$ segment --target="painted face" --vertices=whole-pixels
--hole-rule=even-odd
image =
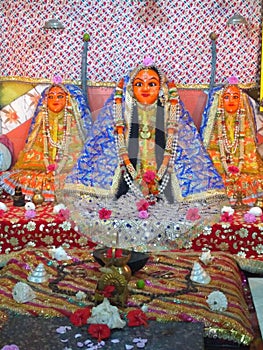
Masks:
[[[229,86],[225,91],[223,94],[223,106],[226,112],[230,113],[231,114],[236,113],[238,109],[240,101],[240,89],[236,86]]]
[[[159,93],[160,89],[160,78],[158,74],[152,69],[146,69],[138,72],[138,73],[135,77],[133,84],[133,88],[134,96],[137,101],[142,104],[153,104],[158,98]]]
[[[49,91],[47,97],[47,103],[48,109],[52,111],[53,112],[57,113],[61,112],[64,108],[66,104],[66,94],[64,90],[60,87],[56,86],[57,87],[52,87]]]

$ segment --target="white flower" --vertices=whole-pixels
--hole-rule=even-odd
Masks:
[[[212,232],[212,227],[210,226],[206,226],[205,228],[204,226],[203,233],[205,235],[210,235]]]
[[[28,210],[35,210],[36,207],[34,203],[32,202],[28,202],[25,204],[25,208],[26,212]]]
[[[53,209],[53,213],[56,214],[58,214],[61,209],[65,209],[63,210],[67,209],[65,205],[61,203],[56,205],[55,205]]]
[[[215,291],[213,292],[212,292],[208,295],[207,302],[208,303],[211,310],[214,311],[219,311],[221,312],[226,310],[228,305],[228,302],[226,297],[225,294],[220,291]]]
[[[107,324],[110,329],[119,328],[124,328],[126,324],[127,323],[123,320],[122,320],[119,314],[118,308],[116,306],[112,306],[107,298],[104,298],[103,302],[97,306],[92,308],[92,313],[90,318],[88,319],[87,323],[90,324]]]
[[[241,251],[240,250],[237,254],[237,256],[244,258],[246,258],[246,253]]]
[[[228,213],[229,215],[233,215],[235,211],[232,207],[228,206],[223,206],[221,210],[222,215],[224,213]]]
[[[26,227],[28,231],[34,231],[36,227],[36,223],[32,221],[30,221],[25,225],[25,229]]]
[[[35,247],[36,245],[36,243],[31,241],[27,243],[27,246],[31,247]]]
[[[2,202],[0,202],[0,210],[7,211],[8,209],[6,205]]]
[[[69,231],[71,228],[71,223],[67,221],[65,221],[59,225],[64,231]]]
[[[249,214],[253,214],[255,216],[261,216],[262,214],[262,209],[259,207],[252,207],[248,212]]]
[[[79,300],[84,300],[86,297],[86,293],[85,293],[82,291],[78,291],[76,294],[76,298]]]

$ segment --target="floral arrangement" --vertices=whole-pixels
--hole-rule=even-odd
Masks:
[[[127,325],[128,327],[147,326],[148,324],[148,320],[146,315],[141,309],[137,309],[131,310],[125,316],[124,314],[120,315],[118,310],[116,306],[112,306],[106,297],[103,302],[97,306],[92,308],[86,307],[75,311],[71,314],[69,318],[71,323],[76,326],[79,327],[86,325],[88,325],[87,331],[92,337],[96,339],[100,342],[104,339],[108,339],[111,334],[111,329],[118,328],[123,328]],[[57,329],[57,332],[60,332],[60,329]]]

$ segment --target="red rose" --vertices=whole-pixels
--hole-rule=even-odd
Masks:
[[[109,219],[111,215],[112,211],[110,210],[105,209],[107,208],[103,208],[99,210],[99,218],[102,219]]]
[[[229,166],[228,168],[228,172],[232,174],[238,174],[239,172],[239,168],[235,166]]]
[[[98,339],[99,342],[104,339],[109,338],[111,333],[110,329],[107,325],[103,324],[91,324],[88,328],[88,333],[93,337],[97,339]]]
[[[136,326],[145,325],[146,327],[147,323],[147,317],[145,313],[141,310],[132,310],[128,312],[127,316],[128,322],[128,326],[132,327]]]
[[[115,290],[115,286],[111,285],[109,285],[105,287],[101,293],[102,294],[103,294],[105,298],[109,298],[113,296],[112,295]]]
[[[87,324],[87,321],[91,315],[91,311],[90,308],[86,307],[87,308],[79,309],[77,310],[70,315],[70,320],[73,325],[77,326],[81,326]]]
[[[148,207],[149,209],[149,204],[147,200],[143,199],[140,200],[140,201],[136,203],[136,208],[137,206],[138,211],[147,211]]]
[[[233,215],[231,215],[227,212],[225,212],[221,215],[220,220],[220,221],[225,222],[227,222],[232,223],[233,221]]]

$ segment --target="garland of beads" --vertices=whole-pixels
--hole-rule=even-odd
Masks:
[[[171,297],[172,298],[190,293],[197,293],[198,289],[195,284],[190,278],[192,270],[191,268],[185,267],[185,269],[189,271],[185,274],[186,287],[180,289],[173,292],[157,293],[146,292],[141,290],[139,291],[135,289],[129,288],[129,295],[140,295],[148,298],[147,303],[157,299],[164,301],[171,301]],[[58,276],[54,279],[48,284],[49,288],[55,293],[63,294],[69,296],[75,297],[77,293],[73,290],[59,287],[59,283],[63,281],[67,275],[73,275],[74,277],[74,273],[66,272],[65,269],[72,267],[77,267],[84,264],[92,263],[94,261],[91,259],[88,259],[76,262],[68,264],[58,265],[57,268]],[[86,293],[85,301],[92,302],[90,303],[95,303],[94,292],[89,292],[91,293]],[[143,305],[139,305],[136,307],[140,307]],[[71,302],[73,300],[68,300]]]
[[[167,122],[167,136],[164,154],[163,161],[155,177],[156,181],[163,179],[162,183],[159,188],[159,194],[162,194],[168,184],[170,175],[173,169],[173,168],[178,140],[178,122],[181,110],[180,111],[179,99],[176,88],[175,86],[171,86],[168,92],[168,100],[170,103],[169,116]],[[118,151],[119,161],[120,167],[124,174],[124,179],[131,190],[139,197],[143,197],[141,190],[134,184],[134,180],[137,178],[138,174],[131,162],[128,155],[127,146],[125,141],[124,130],[125,126],[122,114],[123,83],[123,79],[116,88],[114,99],[115,99],[114,108],[114,117],[116,129],[116,143]],[[133,113],[131,108],[130,115]]]
[[[53,147],[57,148],[58,152],[60,153],[61,159],[55,173],[59,173],[64,167],[68,159],[68,153],[69,141],[71,133],[71,113],[67,112],[71,109],[68,105],[68,96],[66,99],[66,105],[64,109],[63,124],[63,134],[61,142],[55,142],[52,137],[50,131],[49,118],[49,114],[47,106],[47,102],[46,105],[45,112],[43,120],[43,124],[44,146],[44,163],[47,169],[50,164],[49,161],[49,143]]]
[[[227,159],[227,153],[229,158],[232,162],[232,155],[236,153],[237,149],[239,149],[239,157],[238,168],[240,173],[241,173],[244,161],[244,123],[245,111],[243,108],[239,108],[236,114],[234,135],[234,139],[232,143],[228,140],[226,127],[225,116],[225,112],[223,108],[218,108],[217,112],[218,122],[218,134],[219,142],[220,158],[222,162],[223,167],[227,175],[230,175],[228,168]],[[242,98],[242,95],[239,97]]]

